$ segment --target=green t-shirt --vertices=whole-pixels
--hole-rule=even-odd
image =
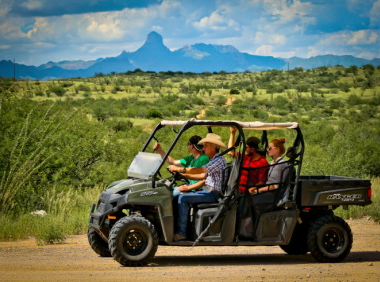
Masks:
[[[190,155],[182,159],[180,159],[180,164],[181,162],[182,166],[189,168],[194,167],[201,167],[208,163],[209,161],[209,157],[202,153],[196,160],[193,155]],[[200,180],[189,180],[190,182],[190,184],[194,184],[198,182]]]

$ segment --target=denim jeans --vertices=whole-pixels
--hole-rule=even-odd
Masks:
[[[177,229],[176,233],[177,233],[183,236],[187,236],[187,225],[189,217],[190,204],[201,203],[210,203],[217,202],[220,196],[218,192],[213,191],[209,192],[210,191],[197,191],[199,192],[181,194],[178,198],[178,222]]]
[[[185,192],[180,191],[179,192],[178,187],[175,187],[173,191],[173,197],[179,196],[181,194],[187,193]]]

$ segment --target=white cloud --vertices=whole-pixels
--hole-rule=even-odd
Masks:
[[[377,0],[374,4],[369,14],[370,18],[370,24],[372,27],[376,27],[379,28],[380,26],[380,0]]]
[[[376,32],[367,30],[358,30],[360,31],[353,32],[351,37],[347,42],[348,44],[353,45],[360,45],[371,44],[375,43],[379,40],[379,36]]]
[[[263,45],[259,47],[258,47],[255,52],[256,55],[264,56],[268,56],[272,54],[273,54],[273,46],[271,45]]]
[[[263,1],[264,7],[267,13],[274,16],[278,16],[278,20],[275,21],[278,23],[288,23],[292,22],[299,21],[305,24],[315,23],[315,18],[308,16],[312,8],[312,4],[307,2],[302,2],[299,0],[294,0],[294,2],[290,2],[286,0],[266,0],[268,1]]]
[[[283,51],[277,52],[274,47],[275,46],[269,45],[262,45],[256,49],[254,53],[255,55],[264,56],[270,56],[284,58],[289,58],[295,56],[296,54],[294,51],[284,52]]]
[[[21,6],[27,8],[28,10],[32,10],[42,7],[42,5],[41,1],[35,0],[29,0],[21,4]]]
[[[273,44],[282,45],[286,43],[286,38],[284,35],[278,34],[270,34],[262,32],[257,32],[255,38],[255,43],[257,44],[261,44],[266,43]]]
[[[151,29],[153,31],[155,31],[159,33],[163,31],[163,28],[161,26],[153,25]]]
[[[85,30],[95,39],[108,41],[115,40],[123,36],[124,32],[120,27],[120,20],[118,19],[112,20],[114,21],[109,21],[108,19],[92,17],[88,19],[90,23]]]
[[[379,58],[380,56],[380,51],[376,52],[378,53],[367,51],[365,51],[357,55],[357,57],[371,60],[372,59],[376,57]]]
[[[325,35],[327,36],[318,43],[321,45],[339,45],[337,46],[344,45],[366,45],[373,44],[379,41],[379,31],[367,30],[361,30],[357,31],[346,31]]]
[[[307,57],[313,57],[319,55],[325,54],[327,53],[322,53],[321,50],[317,49],[316,47],[310,46],[309,45],[308,50],[309,50],[307,54]]]
[[[194,27],[201,31],[205,32],[212,31],[220,31],[235,30],[235,31],[239,30],[239,25],[235,20],[231,19],[230,19],[224,15],[223,16],[223,11],[213,11],[210,16],[206,17],[204,17],[198,21],[193,23]]]

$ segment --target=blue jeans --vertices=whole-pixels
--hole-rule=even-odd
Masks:
[[[181,194],[187,193],[185,192],[180,191],[179,192],[178,187],[175,187],[173,191],[173,197],[179,196]]]
[[[187,237],[187,225],[189,216],[190,204],[201,203],[210,203],[217,202],[220,197],[219,193],[214,191],[208,192],[210,191],[198,191],[193,193],[187,193],[179,195],[178,200],[178,218],[177,233],[183,236]]]

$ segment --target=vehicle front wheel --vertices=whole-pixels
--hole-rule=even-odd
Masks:
[[[342,218],[331,215],[319,217],[314,223],[312,223],[308,233],[308,247],[311,254],[318,262],[338,262],[344,259],[350,252],[353,240],[353,236],[349,226]]]
[[[88,234],[88,241],[91,247],[99,256],[104,257],[111,257],[111,254],[108,248],[108,243],[101,238],[101,237],[96,231],[93,227],[89,226],[87,236]]]
[[[132,216],[126,216],[115,223],[111,230],[109,238],[109,248],[114,259],[124,266],[142,266],[147,264],[152,259],[153,259],[158,247],[158,235],[152,223],[143,217],[134,215]]]

